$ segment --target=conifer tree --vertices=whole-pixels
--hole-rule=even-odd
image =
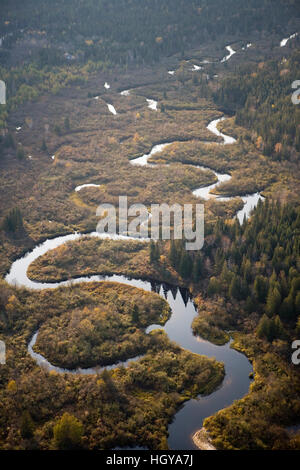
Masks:
[[[34,429],[34,424],[30,414],[27,410],[23,412],[21,420],[21,430],[20,428],[21,435],[23,439],[28,439],[32,437],[33,437]]]

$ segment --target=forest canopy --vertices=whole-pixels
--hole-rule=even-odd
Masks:
[[[239,0],[227,0],[225,5],[223,0],[130,0],[91,0],[87,1],[77,0],[51,0],[51,7],[43,0],[29,0],[25,2],[18,0],[3,0],[1,6],[2,16],[6,24],[0,25],[0,34],[21,29],[43,31],[56,43],[70,43],[84,54],[85,59],[90,58],[122,63],[129,61],[138,61],[142,62],[157,61],[161,56],[183,51],[188,47],[210,40],[215,40],[218,36],[243,34],[244,36],[255,31],[283,32],[291,18],[295,18],[300,14],[295,1],[250,0],[246,3]]]

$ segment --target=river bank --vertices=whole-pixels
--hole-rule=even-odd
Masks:
[[[209,395],[212,407],[203,407],[203,397],[201,397],[197,408],[197,412],[193,411],[193,415],[197,420],[197,426],[201,425],[204,419],[232,402],[235,398],[241,398],[249,389],[249,374],[251,370],[251,365],[245,356],[230,348],[230,342],[222,346],[217,346],[194,335],[191,326],[194,319],[197,315],[197,310],[188,293],[183,294],[180,302],[180,296],[173,297],[172,290],[167,291],[165,286],[159,290],[160,295],[165,296],[172,311],[171,317],[164,326],[158,325],[152,325],[145,330],[147,334],[156,329],[161,329],[165,331],[170,339],[180,345],[181,348],[196,354],[216,358],[225,363],[226,376],[220,389]],[[99,276],[81,277],[71,280],[53,283],[41,283],[30,280],[27,275],[28,268],[36,259],[45,254],[50,250],[64,245],[68,241],[75,241],[81,238],[82,234],[71,234],[64,237],[46,241],[24,257],[14,262],[9,273],[6,277],[6,281],[12,284],[37,289],[52,289],[62,286],[67,286],[73,283],[90,282],[109,280],[123,283],[147,290],[152,290],[152,285],[140,279],[136,280],[128,279],[123,276]],[[195,422],[188,417],[194,407],[194,401],[190,400],[184,405],[170,425],[169,430],[169,444],[171,448],[176,449],[183,445],[188,449],[192,446],[189,437],[195,429]],[[33,348],[37,338],[37,331],[29,343],[28,352],[37,363],[46,365],[48,369],[60,373],[72,372],[65,369],[61,369],[54,366],[41,355],[34,352]],[[207,127],[211,132],[223,138],[224,144],[233,144],[235,140],[218,131],[217,124],[223,119],[221,118],[211,122]],[[133,238],[119,235],[100,234],[93,232],[88,236],[110,238],[117,240],[131,240]],[[147,166],[150,153],[130,162],[132,165]],[[185,413],[185,427],[175,425],[179,417]],[[191,422],[193,427],[187,432],[183,431]],[[97,373],[99,367],[93,370],[89,369],[87,373]],[[128,359],[123,365],[133,361]],[[76,370],[75,374],[85,373]],[[184,310],[185,316],[181,315]],[[134,359],[139,360],[140,356]]]
[[[201,428],[200,430],[195,433],[192,437],[194,443],[199,449],[200,450],[206,450],[204,451],[211,450],[217,450],[213,445],[210,438],[208,432],[204,429],[206,428]]]

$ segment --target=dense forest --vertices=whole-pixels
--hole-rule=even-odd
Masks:
[[[261,317],[257,329],[257,335],[266,339],[271,342],[275,339],[287,340],[289,336],[294,337],[296,329],[300,327],[300,286],[299,265],[300,243],[300,209],[292,206],[281,206],[277,203],[271,203],[267,200],[264,204],[260,201],[251,219],[240,225],[237,219],[233,224],[219,220],[215,226],[207,228],[207,241],[200,254],[188,254],[184,248],[184,244],[180,241],[173,241],[170,246],[169,255],[170,262],[184,279],[188,279],[195,284],[202,278],[206,276],[210,277],[207,289],[208,297],[221,297],[239,304],[242,311],[240,315],[245,317],[255,312]],[[150,260],[153,255],[150,247]]]
[[[299,9],[295,0],[273,2],[269,0],[261,1],[253,0],[241,5],[239,0],[228,0],[225,10],[222,0],[191,0],[187,3],[183,0],[144,1],[110,0],[91,0],[87,2],[76,0],[53,1],[50,8],[45,0],[31,0],[25,3],[18,0],[12,2],[4,0],[1,5],[3,21],[0,25],[0,76],[7,86],[7,107],[0,107],[0,128],[4,128],[8,114],[22,103],[36,99],[41,94],[45,92],[57,93],[61,88],[87,80],[87,72],[119,66],[126,67],[131,64],[152,64],[164,57],[179,53],[184,57],[184,53],[192,47],[225,37],[239,38],[267,32],[283,36],[290,21],[299,17]],[[222,96],[218,101],[228,101]],[[237,101],[245,100],[244,96]]]
[[[116,446],[145,446],[150,449],[168,449],[169,424],[184,401],[214,392],[226,375],[225,387],[234,382],[224,364],[171,341],[171,335],[156,328],[165,324],[172,315],[167,295],[197,309],[188,330],[198,336],[197,344],[208,342],[244,353],[248,366],[246,395],[206,419],[204,423],[217,449],[300,449],[300,438],[289,433],[287,426],[300,424],[300,370],[291,362],[291,343],[300,336],[300,212],[299,201],[300,107],[292,103],[292,83],[300,78],[299,35],[281,49],[279,40],[298,30],[300,12],[298,0],[142,0],[2,0],[0,27],[0,77],[7,87],[7,104],[0,107],[0,272],[6,280],[0,278],[0,334],[6,345],[6,364],[0,368],[0,449],[112,449]],[[127,194],[130,204],[143,203],[151,213],[151,203],[205,204],[205,243],[201,251],[185,251],[185,240],[115,240],[92,236],[98,221],[96,215],[99,204],[117,204],[121,194]],[[11,268],[25,253],[50,241],[52,248],[44,251],[20,273],[20,285]],[[240,223],[236,216],[247,196],[262,196],[249,218]],[[123,284],[124,276],[140,287],[147,281],[151,292]],[[132,159],[150,156],[147,168],[132,164]],[[39,353],[53,365],[49,371],[33,355]],[[49,288],[32,290],[26,287],[32,283],[49,283]],[[197,199],[196,191],[214,186],[208,195]],[[74,373],[77,368],[96,367],[96,373]],[[229,60],[222,60],[229,46],[237,53]],[[158,143],[169,143],[162,152],[153,152]],[[115,368],[104,368],[132,358],[137,359]],[[219,121],[213,133],[208,124]],[[51,243],[66,235],[62,244]],[[234,136],[227,146],[225,136]]]
[[[284,160],[299,161],[300,149],[300,111],[299,106],[295,105],[291,99],[293,91],[292,84],[300,75],[300,54],[297,49],[291,56],[278,61],[276,60],[261,62],[253,69],[253,65],[239,67],[223,81],[220,87],[214,94],[214,98],[217,104],[236,114],[235,122],[239,125],[256,131],[257,135],[255,142],[258,150],[275,160]],[[298,44],[294,43],[295,49]]]
[[[33,29],[46,32],[54,43],[71,43],[76,50],[82,52],[85,60],[92,59],[124,63],[135,60],[142,62],[157,61],[160,56],[186,50],[186,47],[212,40],[221,35],[246,35],[254,31],[264,31],[282,33],[291,18],[295,18],[299,13],[296,1],[251,0],[244,4],[237,0],[228,0],[224,9],[224,2],[220,0],[151,0],[131,0],[91,0],[87,1],[77,0],[51,1],[51,9],[46,1],[38,0],[31,0],[25,3],[18,0],[12,1],[3,1],[1,7],[3,18],[8,23],[7,30]],[[5,35],[5,24],[0,28]]]
[[[250,220],[245,220],[243,224],[220,221],[214,226],[207,227],[206,242],[201,254],[191,254],[187,256],[181,242],[172,242],[169,251],[169,261],[190,284],[194,292],[199,312],[193,323],[193,332],[217,344],[225,344],[230,338],[229,330],[234,330],[234,347],[248,356],[253,364],[255,379],[249,394],[204,421],[204,425],[216,447],[223,450],[248,449],[288,449],[292,450],[299,449],[299,433],[290,434],[288,425],[299,422],[300,411],[299,404],[300,383],[297,368],[291,362],[291,343],[300,336],[300,280],[299,271],[300,211],[298,207],[268,201],[259,203]],[[202,275],[196,275],[198,266]]]

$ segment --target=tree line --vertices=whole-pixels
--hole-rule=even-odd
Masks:
[[[253,72],[253,65],[238,67],[236,71],[223,81],[221,86],[214,94],[214,99],[218,105],[236,113],[235,123],[257,132],[254,137],[256,148],[274,160],[284,160],[299,161],[300,149],[300,108],[292,103],[291,97],[293,92],[292,83],[300,77],[300,51],[295,51],[288,59],[276,60],[259,63]],[[296,38],[294,48],[298,46]]]
[[[25,3],[20,0],[3,0],[1,7],[2,17],[9,21],[8,25],[0,27],[0,33],[4,34],[10,31],[16,34],[17,39],[20,35],[20,30],[31,31],[44,31],[56,49],[62,44],[86,60],[108,60],[117,64],[154,62],[163,56],[181,52],[190,47],[214,40],[222,35],[248,35],[252,32],[263,31],[283,33],[290,19],[299,16],[299,11],[294,1],[250,0],[246,3],[240,0],[227,0],[225,9],[223,0],[148,0],[91,0],[83,1],[79,0],[53,0],[49,9],[49,3],[44,0],[30,0]],[[51,53],[51,63],[61,59],[55,53]],[[7,38],[7,47],[13,42],[14,36]]]
[[[199,282],[209,278],[205,294],[209,297],[222,297],[231,301],[240,303],[242,309],[246,315],[255,312],[259,314],[261,318],[257,330],[258,336],[267,338],[270,342],[276,338],[287,338],[285,328],[295,328],[300,325],[299,315],[300,309],[300,280],[299,265],[300,243],[300,208],[292,205],[284,205],[266,200],[263,204],[260,200],[250,220],[245,220],[241,226],[237,218],[233,224],[220,219],[214,226],[210,225],[206,227],[206,241],[201,252],[186,251],[182,240],[171,240],[168,255],[169,262],[182,278],[189,283],[197,286]],[[155,263],[159,258],[159,244],[150,243],[150,262]]]

